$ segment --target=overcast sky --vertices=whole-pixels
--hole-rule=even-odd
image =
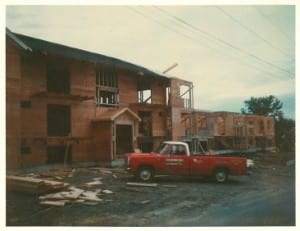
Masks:
[[[195,108],[199,109],[216,111],[223,110],[237,112],[244,106],[243,101],[253,96],[257,97],[271,95],[275,95],[284,103],[283,110],[286,118],[295,118],[295,6],[273,5],[262,6],[248,5],[240,6],[236,5],[194,6],[96,6],[17,6],[6,6],[6,25],[11,31],[114,57],[140,65],[153,70],[162,72],[174,63],[178,63],[177,67],[170,71],[169,75],[188,80],[194,82],[194,94]]]

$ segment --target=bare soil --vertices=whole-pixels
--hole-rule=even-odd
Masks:
[[[69,203],[63,207],[47,206],[39,205],[39,195],[29,195],[21,192],[7,191],[6,198],[6,226],[117,226],[208,226],[231,225],[235,226],[252,225],[276,225],[291,226],[295,225],[295,167],[292,161],[274,158],[274,154],[265,153],[253,156],[255,165],[250,171],[250,175],[237,177],[230,176],[227,184],[218,184],[207,178],[196,178],[165,176],[156,177],[153,182],[159,184],[155,187],[128,186],[126,182],[138,182],[122,168],[98,169],[94,167],[74,168],[72,176],[61,174],[61,181],[85,190],[107,189],[113,192],[112,194],[102,194],[98,197],[104,200],[95,205]],[[232,219],[228,213],[223,214],[222,210],[231,212],[234,217],[235,212],[250,211],[242,219]],[[85,184],[101,176],[103,184],[87,188]],[[283,200],[276,203],[266,204],[269,209],[264,210],[264,204],[271,195],[277,200]],[[255,210],[261,208],[264,213],[250,213],[251,205]],[[33,172],[40,177],[46,177],[40,172]],[[245,219],[254,216],[251,221]],[[210,220],[206,217],[214,217]],[[265,216],[268,218],[259,219]],[[281,195],[285,195],[284,199]]]

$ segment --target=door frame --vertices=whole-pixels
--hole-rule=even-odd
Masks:
[[[124,126],[130,126],[131,128],[131,145],[134,150],[135,145],[134,144],[135,131],[134,127],[134,123],[119,123],[115,122],[113,126],[113,132],[112,149],[112,154],[115,160],[116,158],[117,160],[117,126],[123,125]]]

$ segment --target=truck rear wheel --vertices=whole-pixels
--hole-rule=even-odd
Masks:
[[[145,182],[150,181],[154,178],[153,177],[154,173],[152,168],[148,167],[143,167],[139,168],[139,169],[137,173],[137,176],[140,180]]]
[[[216,182],[219,183],[225,183],[227,181],[228,177],[228,171],[225,169],[216,169],[214,173],[214,177]]]

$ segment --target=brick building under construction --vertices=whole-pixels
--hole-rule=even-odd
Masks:
[[[124,153],[139,149],[143,151],[151,151],[164,140],[191,140],[206,149],[233,149],[264,148],[274,146],[274,123],[271,117],[248,115],[226,112],[206,112],[195,110],[193,106],[193,86],[191,82],[157,73],[146,68],[114,58],[14,33],[6,28],[6,152],[7,168],[17,168],[44,164],[74,162],[111,162],[119,158]]]

